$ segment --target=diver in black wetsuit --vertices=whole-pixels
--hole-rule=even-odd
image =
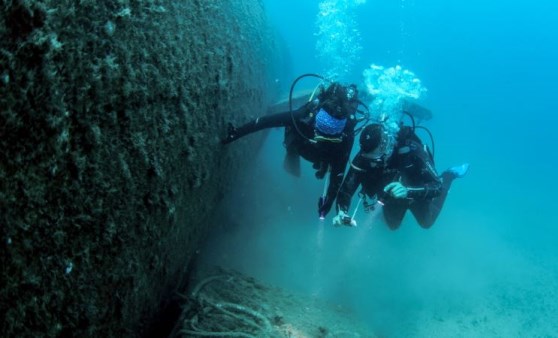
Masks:
[[[229,124],[227,137],[221,142],[227,144],[251,133],[268,128],[277,127],[285,127],[284,145],[287,151],[283,167],[290,173],[298,177],[300,176],[300,156],[314,164],[313,168],[317,170],[316,177],[322,180],[329,169],[329,183],[326,195],[321,197],[318,202],[318,213],[322,219],[331,209],[342,180],[354,141],[355,129],[360,119],[356,117],[358,106],[362,104],[358,99],[358,92],[355,85],[344,86],[337,82],[334,82],[318,95],[317,100],[310,101],[296,110],[261,117],[237,128]]]
[[[365,207],[374,207],[378,203],[383,206],[383,215],[388,226],[394,230],[399,227],[406,212],[409,208],[422,228],[430,228],[437,218],[442,208],[453,180],[464,176],[468,170],[469,164],[464,164],[448,169],[439,176],[434,166],[433,157],[427,148],[422,143],[411,127],[401,126],[395,140],[391,140],[382,124],[370,124],[363,129],[360,139],[360,150],[351,163],[350,168],[343,182],[337,197],[337,205],[338,215],[333,218],[333,225],[356,226],[356,222],[348,214],[350,201],[357,188],[362,184],[362,191],[359,195],[365,199]],[[366,197],[373,199],[374,203],[366,203]]]

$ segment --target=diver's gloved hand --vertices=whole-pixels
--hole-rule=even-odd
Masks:
[[[237,129],[231,124],[233,123],[228,123],[227,128],[227,136],[223,139],[221,141],[222,144],[227,144],[232,142],[237,139]]]
[[[325,176],[328,170],[328,166],[326,163],[322,162],[317,162],[313,164],[313,169],[316,169],[316,171],[315,175],[317,179],[323,179]]]
[[[408,189],[404,185],[399,182],[391,182],[385,186],[384,191],[386,193],[397,199],[402,199],[407,197],[408,195]]]
[[[333,199],[327,197],[327,196],[325,197],[320,197],[318,201],[318,213],[320,218],[323,219],[329,212],[331,208],[333,203]]]
[[[337,227],[339,226],[343,226],[356,227],[357,225],[356,221],[350,217],[347,213],[341,210],[340,210],[338,214],[338,215],[333,218],[333,225]]]

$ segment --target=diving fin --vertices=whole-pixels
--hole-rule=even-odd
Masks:
[[[432,119],[432,112],[428,109],[420,105],[419,104],[408,99],[402,99],[402,110],[407,113],[414,117],[416,120],[421,121],[426,121]]]

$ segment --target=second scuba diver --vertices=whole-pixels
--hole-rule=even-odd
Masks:
[[[341,225],[356,226],[356,222],[348,214],[351,198],[361,184],[363,189],[359,195],[364,201],[365,210],[382,206],[384,219],[389,227],[394,230],[399,227],[407,210],[410,210],[422,228],[430,228],[437,218],[442,208],[449,190],[454,179],[465,176],[469,167],[467,163],[451,168],[438,175],[434,166],[433,156],[428,149],[415,134],[414,127],[401,126],[395,138],[390,137],[384,126],[378,122],[365,127],[360,136],[360,150],[351,163],[350,168],[343,182],[337,197],[337,203],[338,215],[334,217],[333,224],[337,226]],[[372,199],[373,203],[366,203],[367,197]]]

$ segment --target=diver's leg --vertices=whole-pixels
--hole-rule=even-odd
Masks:
[[[286,153],[283,164],[286,171],[290,174],[296,177],[301,177],[301,169],[300,156],[299,149],[301,145],[301,140],[300,135],[294,127],[289,125],[285,127],[283,144],[286,149]]]
[[[454,179],[458,177],[456,174],[448,170],[441,174],[442,182],[442,186],[440,195],[430,200],[418,201],[414,202],[410,207],[411,211],[417,220],[420,226],[426,229],[430,228],[434,223],[439,215],[445,202],[449,190]]]
[[[441,209],[445,199],[445,196],[440,196],[431,200],[415,202],[410,208],[412,213],[421,227],[427,229],[431,227],[434,223],[441,211]]]
[[[383,213],[386,223],[391,230],[397,230],[400,226],[407,209],[407,207],[405,204],[395,203],[386,203],[383,208]]]
[[[301,172],[300,155],[294,150],[290,150],[288,148],[285,156],[283,165],[285,170],[290,174],[296,177],[300,177],[301,176]]]

